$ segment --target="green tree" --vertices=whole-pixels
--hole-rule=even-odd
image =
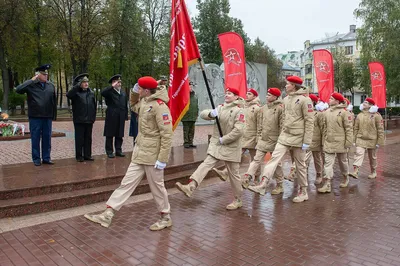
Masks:
[[[400,77],[400,22],[400,1],[396,0],[362,0],[359,7],[354,12],[355,16],[363,21],[363,26],[358,30],[357,39],[362,48],[361,61],[364,65],[371,61],[379,61],[383,63],[385,67],[387,82],[388,97],[392,97],[400,95],[400,88],[397,84]],[[363,71],[361,84],[370,88],[369,78],[366,78],[368,69],[366,65],[362,67]]]
[[[242,36],[246,49],[250,41],[243,29],[243,24],[240,20],[229,16],[230,8],[229,0],[197,0],[197,8],[199,12],[198,16],[193,19],[193,26],[202,56],[205,62],[210,63],[218,63],[222,62],[222,55],[218,38],[218,34],[231,31],[236,32]]]
[[[352,58],[345,55],[344,51],[340,46],[335,48],[333,54],[334,62],[335,84],[336,90],[342,93],[348,91],[352,94],[352,98],[354,101],[354,92],[355,88],[359,85],[359,80],[360,72],[358,67],[355,63]]]
[[[246,55],[247,61],[258,63],[267,64],[267,77],[268,87],[274,87],[283,88],[284,82],[281,77],[282,66],[282,62],[276,58],[275,51],[269,48],[261,39],[257,37],[254,42],[254,43],[249,45],[248,53]]]

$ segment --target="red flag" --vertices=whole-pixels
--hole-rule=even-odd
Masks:
[[[313,53],[314,61],[314,65],[316,76],[318,89],[318,93],[321,100],[325,102],[329,102],[329,98],[334,91],[334,70],[333,59],[332,55],[329,51],[324,49],[314,50]]]
[[[180,121],[187,111],[189,107],[190,97],[190,93],[188,69],[190,65],[195,64],[200,57],[200,54],[197,43],[186,7],[184,0],[172,0],[171,15],[171,28],[170,51],[170,61],[169,94],[169,106],[173,122],[173,130],[175,130]]]
[[[379,108],[386,108],[386,76],[383,64],[379,62],[371,62],[367,65],[369,65],[370,75],[372,90],[372,97],[376,104]]]
[[[244,47],[244,43],[242,37],[238,34],[234,32],[228,32],[217,35],[219,38],[223,56],[225,73],[225,87],[235,88],[239,90],[239,96],[245,98],[247,91],[246,66]]]

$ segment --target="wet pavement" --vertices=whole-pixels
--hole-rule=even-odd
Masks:
[[[107,229],[88,221],[81,216],[6,232],[0,235],[0,265],[162,265],[366,265],[400,265],[400,167],[398,163],[400,144],[394,144],[381,148],[378,152],[378,177],[375,181],[366,179],[369,173],[368,158],[364,163],[359,180],[352,179],[349,188],[339,189],[339,179],[334,180],[334,191],[326,195],[317,195],[315,185],[309,185],[309,201],[295,205],[292,201],[294,183],[285,181],[285,192],[283,196],[258,196],[246,190],[244,194],[244,207],[236,211],[228,211],[224,208],[233,199],[229,184],[220,182],[206,187],[200,187],[190,200],[180,193],[169,196],[172,210],[173,227],[159,232],[151,232],[147,228],[159,218],[153,200],[149,200],[124,206],[116,215],[111,227]],[[311,171],[309,180],[313,183],[314,175]]]

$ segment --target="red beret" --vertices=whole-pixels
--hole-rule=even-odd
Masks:
[[[257,97],[258,95],[258,93],[255,89],[252,88],[248,89],[247,93],[248,92],[249,92],[253,94],[253,95]]]
[[[138,85],[143,88],[146,89],[156,89],[158,87],[158,83],[154,78],[149,76],[147,76],[140,78],[138,81]]]
[[[350,103],[351,103],[349,99],[345,98],[345,100],[348,106]]]
[[[277,97],[279,97],[281,95],[281,91],[277,88],[270,88],[269,90],[268,88],[268,93],[269,93]]]
[[[375,105],[375,101],[371,98],[367,98],[364,100],[368,102],[372,105]]]
[[[302,85],[303,81],[300,77],[294,76],[289,76],[288,78],[287,76],[287,81],[291,82],[292,83],[299,84],[297,85]]]
[[[238,96],[239,96],[239,90],[235,88],[227,88],[226,91],[227,93],[229,91],[230,92]]]
[[[340,102],[344,102],[345,100],[344,96],[342,94],[338,93],[334,93],[330,96],[332,97]]]
[[[314,102],[318,102],[319,98],[314,94],[309,94],[309,98]]]

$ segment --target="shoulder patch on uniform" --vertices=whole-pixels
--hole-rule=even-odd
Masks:
[[[164,113],[162,114],[163,120],[169,120],[169,116],[168,113]]]
[[[240,114],[239,117],[239,121],[244,123],[245,122],[245,118],[244,114]]]
[[[311,104],[307,104],[308,110],[308,112],[313,112],[313,105]]]
[[[159,99],[156,100],[159,105],[161,105],[165,104],[164,101],[163,101]]]

